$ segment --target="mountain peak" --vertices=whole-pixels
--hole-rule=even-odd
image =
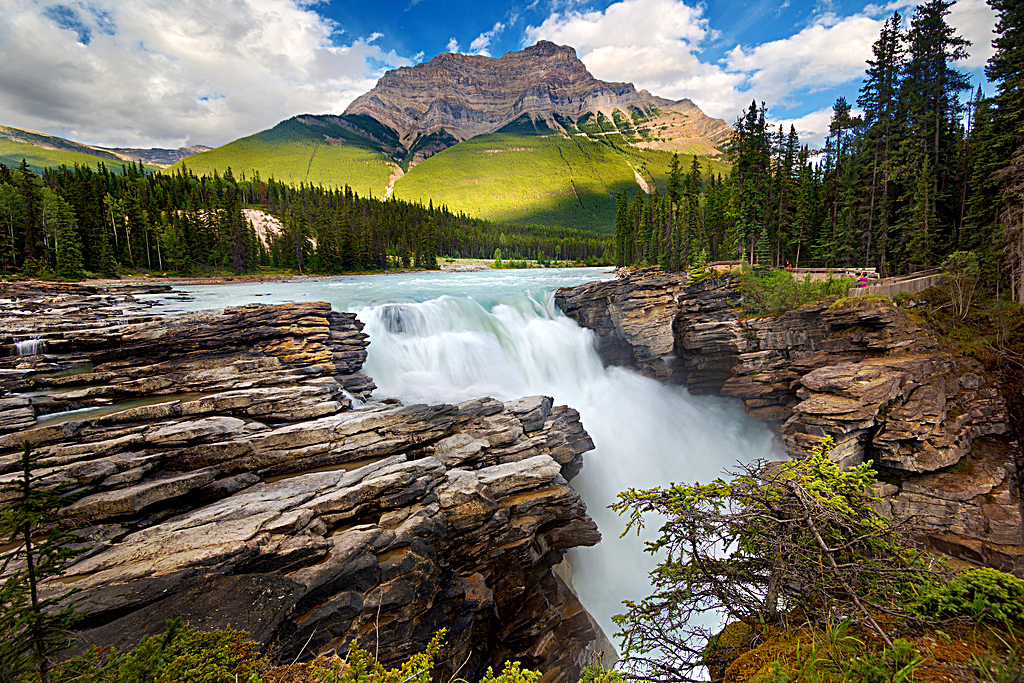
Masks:
[[[371,91],[356,99],[346,110],[345,115],[367,115],[394,131],[405,148],[410,149],[420,140],[442,130],[456,142],[497,130],[526,114],[532,118],[545,120],[558,129],[558,118],[575,122],[586,114],[635,108],[646,111],[660,103],[669,103],[644,92],[639,94],[632,84],[601,81],[593,77],[571,47],[542,41],[523,50],[506,52],[501,58],[444,53],[424,63],[388,71]]]

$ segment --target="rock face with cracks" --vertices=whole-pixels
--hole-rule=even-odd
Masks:
[[[800,456],[827,434],[837,443],[831,458],[848,467],[870,459],[886,483],[876,485],[884,513],[919,530],[935,547],[971,560],[1024,574],[1024,534],[1018,468],[1022,460],[1019,445],[1008,437],[1011,430],[1004,399],[976,361],[942,352],[935,333],[915,323],[887,299],[870,297],[830,300],[774,316],[740,319],[738,305],[741,298],[728,277],[689,285],[683,276],[645,269],[611,281],[558,290],[555,301],[571,317],[594,331],[605,362],[630,366],[651,377],[687,386],[693,393],[720,393],[741,399],[748,414],[763,420],[779,433],[789,453]]]
[[[510,658],[545,672],[545,680],[576,680],[600,633],[563,577],[563,551],[597,543],[601,537],[579,496],[566,482],[582,467],[582,454],[594,447],[575,411],[540,395],[503,403],[487,397],[454,405],[405,405],[393,400],[363,404],[374,384],[360,372],[368,343],[356,318],[321,303],[239,307],[161,319],[135,297],[70,288],[54,291],[25,290],[0,308],[1,333],[11,345],[32,328],[52,348],[71,354],[5,358],[4,420],[0,420],[0,478],[13,476],[19,444],[30,439],[52,464],[48,477],[80,481],[80,497],[66,509],[88,527],[79,533],[92,545],[47,592],[61,594],[87,614],[79,648],[93,643],[129,647],[176,615],[196,626],[244,628],[277,661],[304,659],[357,643],[391,665],[422,649],[438,628],[449,629],[440,674],[473,680]]]

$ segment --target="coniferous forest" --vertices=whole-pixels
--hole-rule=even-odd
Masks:
[[[150,174],[131,163],[114,173],[104,166],[49,169],[39,176],[24,163],[14,170],[0,165],[0,272],[78,279],[87,272],[111,276],[128,271],[204,274],[212,271],[253,272],[264,266],[318,274],[375,271],[398,267],[438,268],[437,257],[492,258],[498,251],[507,259],[563,260],[596,264],[610,261],[611,239],[594,233],[555,227],[489,223],[439,208],[400,201],[360,197],[348,187],[336,190],[304,185],[297,187],[258,177],[237,180],[229,170],[223,176],[199,177],[185,170],[172,174]],[[259,208],[279,219],[283,229],[261,241],[242,211],[248,207]]]
[[[998,14],[994,54],[985,69],[996,90],[988,97],[980,87],[972,92],[968,77],[955,67],[971,47],[946,22],[952,0],[932,0],[917,7],[907,22],[897,11],[886,21],[876,42],[856,103],[860,116],[843,96],[835,102],[828,137],[822,150],[802,145],[794,127],[787,132],[766,123],[766,106],[754,102],[736,122],[731,151],[733,170],[727,178],[703,175],[695,157],[689,168],[674,158],[666,193],[619,197],[615,237],[618,265],[645,263],[676,269],[705,260],[737,260],[758,265],[875,268],[890,276],[939,265],[954,252],[974,252],[987,289],[1008,291],[1019,302],[1024,293],[1024,5],[1008,0],[988,0]]]

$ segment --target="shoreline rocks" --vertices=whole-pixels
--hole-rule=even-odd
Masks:
[[[766,422],[779,435],[789,453],[799,456],[828,434],[837,442],[831,458],[847,467],[871,460],[885,483],[878,486],[885,511],[897,521],[908,524],[948,553],[973,560],[982,556],[1003,569],[1024,573],[1024,530],[1018,469],[1022,460],[1019,444],[1013,441],[1005,401],[975,361],[941,352],[936,334],[914,322],[887,299],[868,297],[822,301],[780,315],[740,319],[738,305],[741,296],[726,277],[690,285],[678,274],[664,274],[655,268],[630,273],[614,281],[558,290],[555,301],[568,315],[594,331],[605,363],[627,365],[648,376],[687,386],[692,393],[718,393],[742,400],[747,413]]]
[[[89,525],[78,533],[92,547],[69,566],[62,580],[47,587],[47,595],[63,595],[87,614],[78,647],[110,643],[122,649],[163,628],[166,617],[179,616],[197,626],[246,628],[274,660],[307,659],[357,642],[391,665],[420,650],[439,628],[449,629],[440,673],[474,679],[510,658],[545,672],[545,681],[575,680],[602,636],[557,568],[568,548],[597,544],[601,536],[569,482],[593,445],[574,410],[540,395],[503,403],[487,397],[452,405],[404,405],[396,400],[365,403],[375,386],[361,371],[368,342],[354,314],[334,312],[327,303],[243,306],[163,318],[129,295],[68,286],[54,292],[25,287],[0,304],[0,343],[9,346],[38,330],[48,353],[0,360],[0,479],[13,477],[20,443],[30,439],[52,464],[49,477],[80,482],[79,498],[66,511]]]

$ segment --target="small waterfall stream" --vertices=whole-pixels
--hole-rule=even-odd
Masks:
[[[46,353],[46,343],[41,339],[29,339],[20,341],[14,342],[14,353],[11,355],[20,356],[28,356]]]
[[[562,314],[554,305],[553,289],[609,277],[599,269],[555,269],[451,274],[424,273],[388,276],[353,277],[268,284],[186,287],[193,301],[168,300],[174,310],[193,310],[254,302],[330,301],[336,310],[357,311],[371,340],[365,371],[379,387],[376,397],[396,396],[407,402],[450,403],[485,396],[506,400],[543,393],[578,410],[597,448],[584,456],[584,469],[572,482],[584,498],[605,539],[596,547],[572,550],[573,582],[585,605],[611,637],[616,630],[609,617],[621,611],[621,600],[642,598],[648,591],[647,573],[656,561],[643,552],[643,542],[634,535],[619,539],[624,522],[605,507],[625,488],[662,486],[675,481],[708,481],[736,462],[773,456],[773,436],[762,423],[744,414],[740,403],[718,397],[693,397],[683,388],[664,385],[621,368],[604,366],[595,349],[593,335]]]

